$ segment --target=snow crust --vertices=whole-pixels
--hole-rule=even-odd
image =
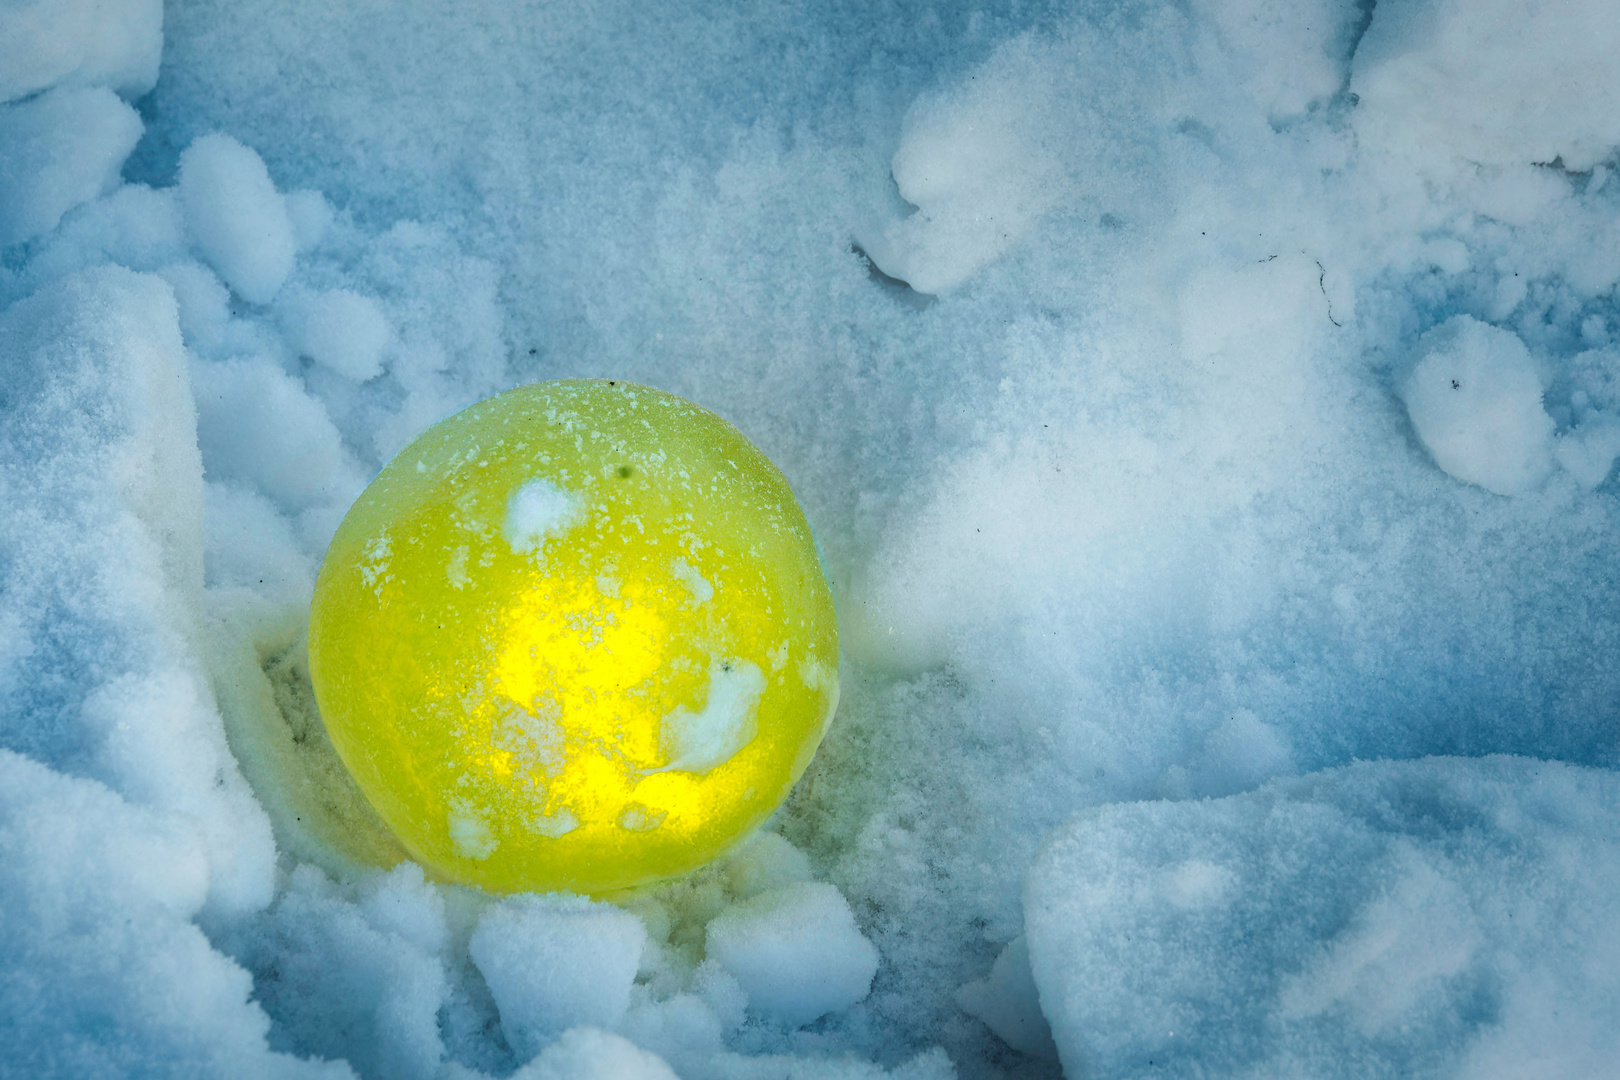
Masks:
[[[589,2],[288,6],[249,0],[0,0],[0,909],[0,1069],[33,1076],[636,1077],[730,1080],[1352,1075],[1593,1077],[1620,1055],[1616,945],[1620,458],[1620,84],[1612,4],[1523,0],[1192,0],[1188,3],[760,5]],[[493,896],[428,880],[367,807],[324,736],[301,648],[310,590],[326,542],[369,476],[433,421],[521,381],[582,376],[636,379],[683,394],[737,423],[788,476],[810,519],[841,609],[843,704],[801,785],[765,830],[689,877],[614,898]],[[671,758],[699,771],[742,744],[763,679],[805,675],[714,671],[706,704],[671,724]],[[522,488],[506,533],[532,551],[573,519],[559,490]],[[684,586],[700,609],[713,586],[694,573]]]

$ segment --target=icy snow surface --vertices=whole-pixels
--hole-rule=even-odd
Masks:
[[[0,0],[0,1075],[731,1080],[1293,1076],[1598,1077],[1620,1056],[1620,357],[1620,24],[1610,0],[1226,0],[795,5],[570,0],[391,4],[237,0]],[[311,698],[301,641],[315,568],[343,512],[384,461],[437,418],[514,384],[569,375],[636,379],[687,396],[738,424],[787,474],[814,527],[841,610],[843,701],[820,755],[767,829],[689,879],[615,898],[493,896],[429,881],[380,825],[337,763]],[[707,763],[745,734],[740,683],[681,751]],[[513,542],[539,548],[569,508],[544,498],[517,507]]]

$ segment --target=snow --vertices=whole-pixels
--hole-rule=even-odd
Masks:
[[[1553,467],[1552,439],[1556,424],[1542,407],[1542,391],[1533,360],[1523,342],[1511,332],[1482,323],[1468,315],[1458,315],[1423,335],[1417,346],[1422,356],[1398,388],[1416,433],[1441,468],[1451,475],[1501,495],[1518,495],[1539,486]]]
[[[1052,834],[1030,871],[1024,896],[1034,974],[1067,1070],[1113,1076],[1290,1075],[1332,1076],[1421,1075],[1447,1061],[1463,1075],[1600,1075],[1620,1050],[1620,1002],[1612,979],[1620,942],[1606,915],[1620,877],[1620,789],[1613,772],[1509,757],[1361,764],[1273,784],[1214,802],[1117,805],[1089,813]]]
[[[118,186],[121,167],[142,133],[142,124],[134,109],[104,87],[56,89],[26,102],[0,107],[0,228],[0,245],[14,244],[52,231],[64,213]]]
[[[0,0],[0,908],[0,1070],[40,1076],[646,1077],[721,1080],[1357,1075],[1594,1077],[1619,1055],[1620,947],[1616,940],[1620,478],[1620,86],[1612,5],[1601,0],[1222,0],[784,7],[582,0],[303,6],[248,0]],[[559,377],[625,378],[677,392],[731,420],[781,468],[805,508],[839,604],[841,705],[804,780],[764,829],[694,874],[617,897],[500,897],[427,879],[356,791],[318,721],[302,646],[310,589],[328,538],[370,475],[431,423],[514,384]],[[746,741],[761,679],[831,677],[784,660],[769,673],[716,664],[704,702],[672,717],[670,759],[701,771]],[[572,497],[540,477],[513,495],[506,536],[532,552],[577,519]],[[674,567],[698,611],[716,586]],[[457,834],[475,852],[494,834],[472,819]]]
[[[469,942],[469,954],[486,982],[500,1012],[502,1031],[520,1060],[529,1060],[568,1029],[583,1026],[611,1028],[624,1016],[648,936],[638,918],[615,907],[568,896],[520,897],[494,906],[481,916]]]
[[[382,357],[390,336],[390,328],[386,317],[373,299],[346,289],[334,289],[310,298],[299,313],[301,326],[293,334],[307,356],[335,372],[357,382],[366,381],[383,373]]]
[[[677,1080],[676,1075],[660,1058],[641,1049],[623,1037],[596,1028],[580,1027],[567,1031],[527,1065],[514,1074],[517,1080]]]
[[[297,242],[291,219],[259,154],[229,136],[215,133],[198,138],[186,148],[179,162],[178,190],[188,230],[202,254],[232,290],[252,304],[268,304],[292,271]]]
[[[965,983],[957,990],[956,1001],[964,1012],[980,1020],[1003,1041],[1016,1050],[1035,1058],[1048,1059],[1056,1056],[1057,1050],[1052,1038],[1049,1025],[1041,1009],[1040,994],[1032,975],[1028,942],[1025,935],[1019,935],[1003,949],[986,977]]]
[[[131,100],[151,91],[158,77],[162,43],[162,0],[10,0],[0,8],[0,103],[15,100],[55,85],[108,87]]]
[[[514,552],[525,554],[541,548],[547,538],[560,537],[583,519],[585,506],[579,496],[543,478],[535,478],[525,483],[511,494],[502,528],[503,535]]]
[[[765,675],[751,661],[731,659],[712,664],[709,670],[704,705],[696,711],[680,705],[663,718],[660,733],[660,749],[669,759],[665,769],[703,774],[726,762],[753,740],[758,733],[757,706],[766,685]]]
[[[705,951],[736,979],[752,1009],[798,1028],[832,1011],[845,1009],[866,997],[878,965],[878,950],[858,931],[847,901],[833,885],[814,881],[787,884],[758,893],[727,909],[706,926]]]

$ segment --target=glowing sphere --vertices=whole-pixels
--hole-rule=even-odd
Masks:
[[[326,729],[361,789],[406,847],[437,877],[502,891],[562,889],[600,894],[683,873],[713,859],[777,808],[809,762],[836,707],[838,647],[834,610],[807,525],[783,476],[727,422],[671,394],[623,382],[571,380],[522,387],[478,404],[432,427],[390,462],[344,517],[316,581],[309,636],[310,672]]]

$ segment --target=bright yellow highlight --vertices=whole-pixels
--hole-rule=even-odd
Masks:
[[[310,671],[323,719],[341,757],[377,811],[424,866],[441,878],[503,891],[562,889],[601,894],[684,873],[715,857],[763,821],[787,795],[819,743],[837,702],[837,629],[831,601],[804,518],[780,472],[729,424],[676,396],[622,382],[574,380],[523,387],[472,407],[430,429],[389,463],[344,519],[321,567],[311,613]]]

